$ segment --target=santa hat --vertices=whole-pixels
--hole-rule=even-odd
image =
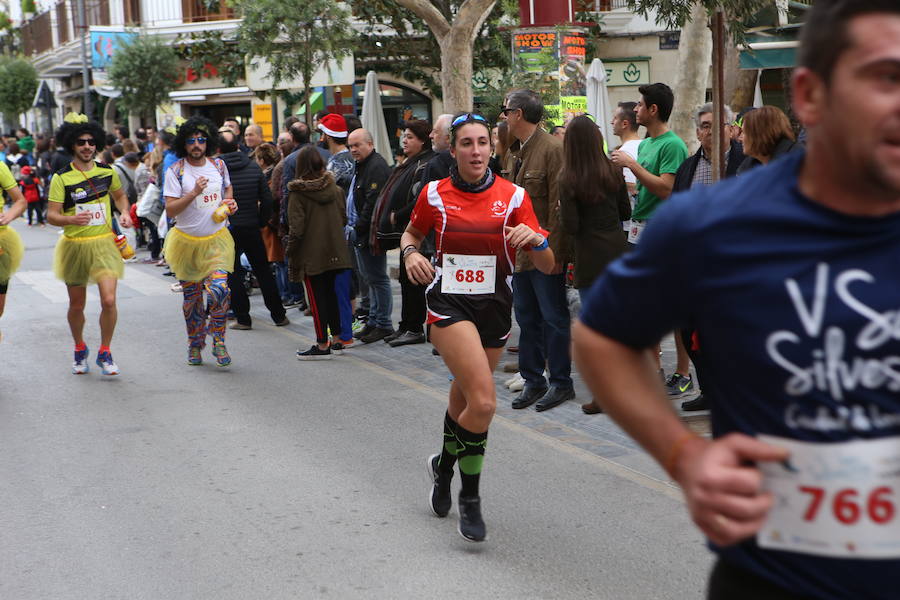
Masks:
[[[347,126],[343,117],[337,114],[330,113],[319,119],[318,129],[328,135],[337,138],[346,138],[348,135]]]

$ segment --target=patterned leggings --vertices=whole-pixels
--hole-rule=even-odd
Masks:
[[[230,295],[227,280],[227,272],[218,270],[210,274],[205,280],[198,282],[181,281],[183,292],[183,309],[190,346],[204,348],[207,334],[212,336],[214,343],[224,343],[226,323],[226,314],[229,308]],[[207,300],[205,308],[203,302],[203,293],[205,289],[207,296]],[[207,314],[209,317],[207,325]]]

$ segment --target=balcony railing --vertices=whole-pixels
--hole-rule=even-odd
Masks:
[[[575,5],[576,12],[609,12],[616,9],[629,8],[629,4],[628,0],[576,0]]]
[[[69,41],[68,12],[66,2],[63,0],[58,3],[56,7],[56,21],[58,38],[58,42],[61,46]]]
[[[182,0],[182,14],[184,23],[195,22],[217,21],[236,18],[233,8],[229,7],[225,0],[220,0],[211,2],[206,0]]]
[[[39,54],[53,48],[53,39],[51,25],[51,13],[48,11],[37,16],[22,26],[21,31],[21,35],[24,52],[28,56]]]

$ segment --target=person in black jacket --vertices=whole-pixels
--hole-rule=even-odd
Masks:
[[[348,199],[348,233],[355,246],[359,267],[369,286],[370,308],[369,318],[364,329],[354,335],[364,343],[370,343],[381,339],[393,333],[392,320],[392,297],[387,269],[387,257],[377,246],[371,247],[370,242],[372,216],[378,198],[384,185],[390,176],[390,169],[385,160],[374,149],[374,140],[366,129],[358,129],[349,134],[348,146],[357,166]]]
[[[673,192],[686,190],[696,183],[707,184],[711,183],[711,159],[713,138],[712,127],[712,120],[713,110],[712,103],[706,103],[699,108],[695,115],[698,139],[701,143],[696,153],[686,159],[676,173],[673,188]],[[726,139],[730,141],[729,149],[725,156],[726,166],[726,178],[737,174],[746,157],[741,144],[730,136],[733,118],[733,111],[726,105],[723,109],[723,115]]]
[[[235,200],[238,206],[237,212],[230,217],[230,229],[235,245],[235,268],[228,276],[231,293],[231,307],[237,320],[230,328],[247,331],[253,327],[249,313],[250,303],[243,281],[244,270],[240,261],[240,254],[245,254],[257,279],[266,305],[276,326],[289,325],[289,321],[279,295],[275,278],[268,264],[267,255],[260,230],[268,221],[272,212],[273,200],[265,176],[259,166],[238,148],[236,136],[229,132],[222,132],[219,139],[220,156],[227,166],[230,175]]]
[[[382,252],[399,247],[400,237],[406,229],[420,192],[422,174],[434,154],[429,136],[433,127],[425,120],[406,121],[401,143],[406,160],[395,167],[378,200],[373,217],[373,224],[377,225],[377,242]],[[384,338],[392,347],[425,342],[424,324],[426,317],[425,286],[418,285],[410,281],[403,261],[400,261],[399,277],[402,303],[401,318],[396,332]],[[425,256],[430,259],[430,254]]]
[[[701,106],[696,112],[695,119],[700,147],[695,154],[687,158],[676,172],[672,193],[688,190],[695,185],[708,185],[713,182],[711,161],[713,142],[713,107],[710,102]],[[693,365],[697,376],[697,386],[701,393],[697,397],[681,403],[681,409],[689,412],[709,409],[709,400],[703,389],[703,358],[698,347],[694,342],[694,327],[687,327],[674,332],[679,355],[679,365],[667,384],[667,393],[673,397],[693,388],[688,362],[681,356],[686,356]],[[726,163],[726,177],[734,176],[746,159],[740,143],[731,138],[731,124],[734,119],[732,110],[726,104],[723,108],[723,118],[726,129],[726,138],[731,140],[730,148],[725,157]]]

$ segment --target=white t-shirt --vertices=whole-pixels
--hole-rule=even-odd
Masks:
[[[175,227],[188,235],[199,237],[212,235],[227,225],[227,220],[217,223],[212,219],[215,209],[222,204],[225,188],[231,185],[227,167],[222,163],[224,178],[210,158],[202,167],[194,167],[185,158],[184,163],[184,171],[181,182],[178,181],[178,161],[171,167],[165,178],[164,196],[180,198],[193,189],[197,180],[202,176],[208,178],[208,183],[202,194],[198,195],[175,219]]]
[[[624,151],[637,161],[638,148],[642,140],[630,140],[624,143],[623,143],[619,150]],[[637,183],[636,175],[628,168],[623,168],[623,173],[626,183]]]

